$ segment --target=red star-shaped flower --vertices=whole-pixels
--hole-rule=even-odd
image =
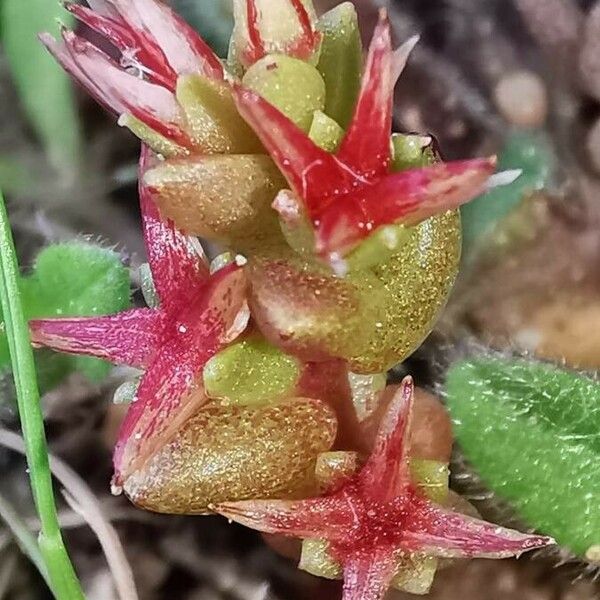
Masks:
[[[474,198],[483,191],[495,167],[495,158],[488,158],[442,163],[423,168],[394,173],[390,173],[393,87],[416,40],[410,40],[396,51],[392,51],[389,23],[386,14],[382,11],[368,54],[360,93],[351,122],[337,151],[332,154],[320,148],[300,129],[276,108],[255,92],[239,85],[234,86],[238,110],[255,131],[287,180],[293,192],[281,192],[273,205],[284,221],[293,222],[301,212],[295,198],[299,198],[315,229],[317,253],[335,261],[380,226],[393,223],[415,224],[434,214],[454,208]]]
[[[205,400],[201,385],[201,371],[206,362],[228,342],[241,333],[247,324],[246,281],[244,270],[235,264],[227,265],[211,275],[197,244],[175,229],[172,223],[162,220],[148,191],[140,185],[140,198],[145,242],[149,263],[160,304],[157,308],[137,308],[114,315],[91,317],[36,320],[30,322],[31,336],[34,343],[65,352],[93,356],[146,370],[121,428],[114,455],[115,485],[119,487],[129,474],[138,468]],[[147,150],[143,149],[140,167],[143,172],[151,159]]]
[[[337,489],[320,497],[297,501],[273,500],[254,500],[218,505],[214,510],[243,524],[267,533],[275,533],[307,539],[323,539],[328,542],[331,555],[344,569],[344,600],[378,600],[383,596],[395,574],[402,553],[418,553],[443,557],[507,557],[554,543],[551,538],[520,533],[446,509],[427,499],[410,478],[407,451],[414,392],[412,380],[407,377],[391,402],[387,413],[382,420],[373,451],[363,468],[355,475],[338,484]]]
[[[90,8],[68,2],[64,6],[80,20],[100,35],[120,52],[118,61],[87,39],[67,29],[62,30],[62,42],[58,42],[49,34],[40,34],[40,39],[63,67],[99,102],[118,115],[131,114],[152,129],[184,148],[193,149],[193,143],[185,131],[185,118],[175,96],[178,75],[197,73],[213,79],[224,79],[224,69],[219,59],[197,33],[162,2],[155,0],[89,0]]]

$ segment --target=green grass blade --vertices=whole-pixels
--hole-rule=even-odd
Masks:
[[[59,31],[58,20],[66,24],[73,24],[73,17],[55,0],[1,0],[0,5],[0,22],[2,26],[2,42],[19,96],[29,119],[45,148],[50,160],[68,182],[75,176],[77,167],[80,161],[81,137],[79,122],[72,85],[68,76],[37,40],[38,33],[46,31],[56,35]]]
[[[9,345],[21,424],[25,444],[32,491],[41,526],[39,543],[54,594],[60,600],[75,600],[84,598],[82,590],[64,545],[59,525],[48,459],[48,453],[33,356],[27,322],[24,315],[18,283],[19,273],[12,235],[3,198],[0,193],[0,298]]]

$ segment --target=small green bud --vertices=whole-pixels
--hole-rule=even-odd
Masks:
[[[335,120],[325,114],[324,112],[318,110],[313,113],[313,120],[309,132],[309,136],[313,142],[323,149],[331,153],[336,151],[344,135],[344,131]]]
[[[203,372],[205,389],[209,397],[226,399],[235,405],[262,405],[286,397],[293,393],[300,376],[300,363],[295,359],[285,354],[258,335],[252,335],[220,352],[208,361]]]
[[[283,55],[267,55],[250,67],[243,79],[243,84],[257,92],[275,106],[304,131],[309,132],[313,119],[313,115],[316,110],[323,110],[325,103],[325,83],[316,68],[300,60]]]

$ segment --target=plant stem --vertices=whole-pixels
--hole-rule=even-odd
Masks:
[[[85,599],[82,590],[63,542],[58,519],[48,459],[48,453],[32,348],[30,342],[28,326],[24,315],[18,283],[19,273],[13,239],[3,198],[0,192],[0,298],[11,359],[22,431],[26,448],[26,454],[32,491],[41,526],[38,542],[44,559],[54,595],[59,600],[72,600]]]

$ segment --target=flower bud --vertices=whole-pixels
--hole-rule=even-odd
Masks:
[[[240,64],[245,70],[267,54],[284,54],[310,62],[315,62],[321,37],[315,26],[316,16],[311,0],[234,0],[234,13],[235,25],[230,50],[230,61]]]

